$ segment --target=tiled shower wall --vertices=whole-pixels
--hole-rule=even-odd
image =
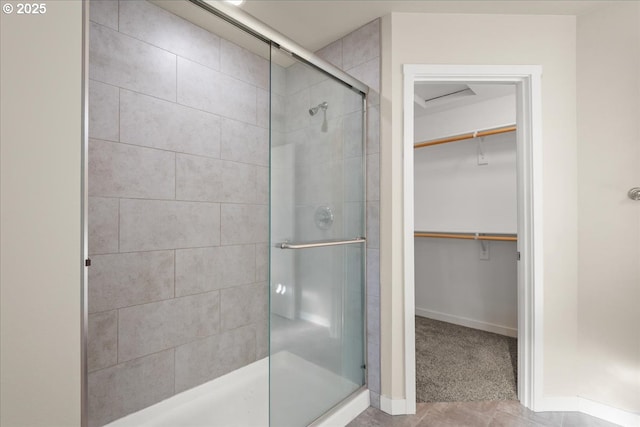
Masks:
[[[380,311],[379,236],[380,186],[379,182],[380,158],[379,154],[380,138],[379,126],[380,120],[379,100],[380,80],[380,20],[377,19],[319,50],[316,54],[341,69],[369,85],[373,91],[368,98],[366,163],[367,170],[366,185],[367,255],[367,355],[368,387],[371,393],[371,405],[379,408],[380,394]]]
[[[364,234],[361,220],[364,209],[364,199],[362,169],[362,97],[323,73],[297,62],[285,69],[286,81],[284,95],[273,94],[274,98],[280,98],[286,109],[283,132],[273,139],[274,151],[288,149],[295,183],[292,190],[293,208],[293,219],[288,238],[299,241],[329,240],[360,236]],[[338,314],[341,303],[335,299],[343,293],[345,269],[356,269],[360,274],[361,266],[356,257],[354,265],[345,265],[345,247],[311,251],[298,251],[295,255],[297,269],[295,283],[296,291],[300,294],[296,316],[313,323],[340,328]],[[314,217],[317,209],[322,206],[330,207],[334,215],[332,224],[325,229],[316,226]],[[326,102],[328,107],[325,113],[321,109],[312,117],[308,108]],[[360,278],[353,276],[352,284],[361,297]],[[326,114],[326,130],[321,128]]]
[[[267,356],[267,300],[269,65],[266,60],[144,1],[91,1],[89,96],[89,250],[93,264],[89,270],[89,425],[101,425]]]

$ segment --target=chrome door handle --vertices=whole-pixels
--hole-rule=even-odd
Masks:
[[[640,199],[640,187],[636,187],[631,189],[628,191],[628,197],[633,200],[639,201]]]
[[[322,247],[343,245],[352,244],[362,243],[366,242],[366,237],[356,237],[356,238],[344,240],[332,240],[314,241],[303,243],[299,242],[295,243],[289,242],[285,242],[277,244],[276,247],[283,249],[301,249]]]

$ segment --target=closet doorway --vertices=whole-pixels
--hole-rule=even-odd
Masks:
[[[533,263],[541,247],[541,227],[533,228],[534,218],[539,218],[534,201],[541,200],[540,185],[536,185],[540,176],[539,117],[539,67],[445,66],[405,65],[404,226],[405,250],[405,324],[407,407],[413,402],[436,402],[517,400],[532,409],[540,375],[539,370],[541,334],[541,307],[540,294],[541,263]]]
[[[516,102],[514,84],[485,84],[417,82],[414,87],[414,221],[416,368],[416,396],[418,402],[445,402],[517,400],[517,239]]]

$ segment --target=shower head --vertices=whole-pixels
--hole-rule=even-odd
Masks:
[[[326,101],[321,103],[316,106],[309,109],[309,114],[312,116],[316,115],[319,110],[321,109],[325,112],[328,107],[328,103]]]

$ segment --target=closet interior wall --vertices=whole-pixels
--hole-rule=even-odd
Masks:
[[[495,135],[414,149],[415,230],[421,232],[517,235],[516,196],[516,132]],[[517,336],[517,241],[484,241],[423,237],[415,237],[415,298],[417,315],[510,336]],[[515,124],[515,95],[509,95],[415,117],[415,139],[416,143]],[[483,152],[488,164],[478,165],[479,151]],[[483,248],[488,249],[488,260],[480,256]]]

